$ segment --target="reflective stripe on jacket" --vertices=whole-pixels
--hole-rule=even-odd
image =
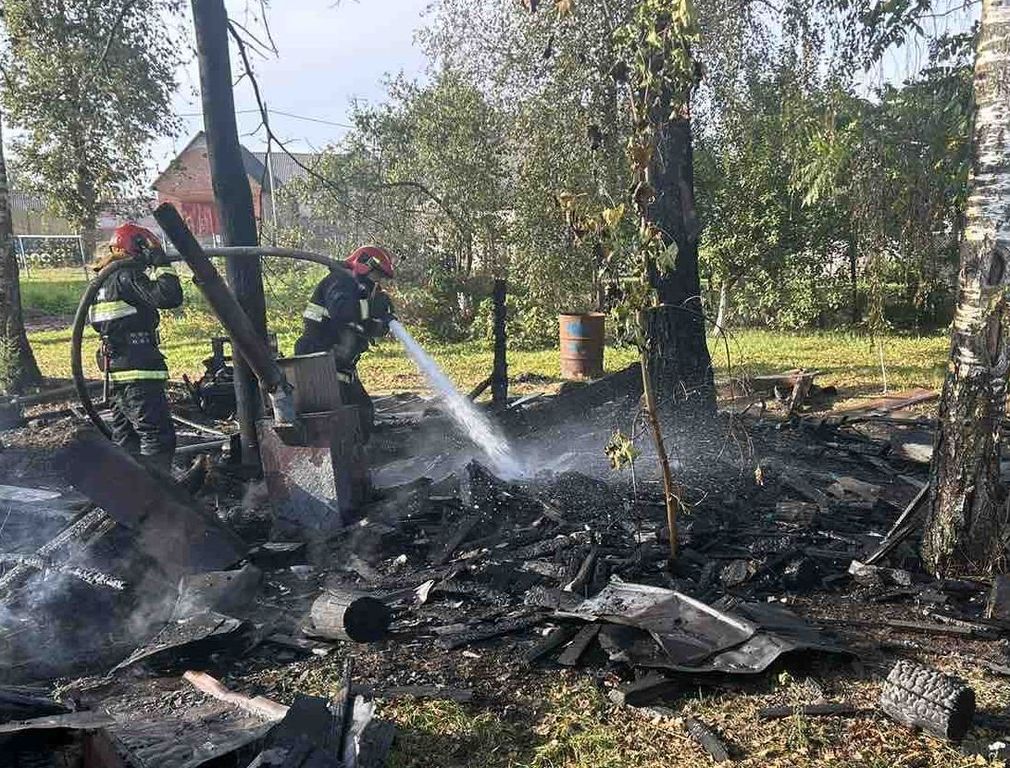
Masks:
[[[109,375],[110,380],[114,383],[121,383],[143,381],[163,381],[168,379],[168,373],[167,369],[160,369],[156,370],[132,370],[112,371]]]
[[[112,381],[163,380],[167,378],[167,366],[157,344],[157,330],[160,323],[159,310],[175,308],[182,304],[182,288],[174,269],[165,264],[152,270],[153,279],[140,269],[124,268],[115,273],[101,288],[89,313],[91,324],[101,336],[108,354],[108,367]]]

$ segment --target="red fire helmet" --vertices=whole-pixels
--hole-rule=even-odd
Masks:
[[[161,244],[159,240],[150,230],[133,223],[127,223],[115,228],[109,243],[109,249],[115,256],[137,256],[144,245],[152,249],[161,249]]]
[[[388,251],[378,246],[368,245],[359,248],[352,253],[345,261],[346,266],[357,276],[366,276],[373,270],[377,271],[389,278],[394,278],[394,271],[392,258]]]

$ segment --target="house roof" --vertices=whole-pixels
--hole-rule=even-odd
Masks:
[[[264,191],[269,191],[269,179],[264,165],[258,157],[240,144],[243,165],[247,175],[261,185]],[[156,189],[164,179],[175,167],[177,160],[189,150],[198,147],[207,147],[205,131],[199,131],[158,176],[152,185]]]
[[[292,153],[288,154],[282,151],[271,153],[271,162],[274,180],[278,186],[283,186],[292,180],[304,178],[308,175],[306,171],[302,166],[312,168],[318,157],[316,153]],[[266,153],[251,153],[261,165],[266,165]]]

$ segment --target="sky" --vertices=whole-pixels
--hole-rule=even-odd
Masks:
[[[345,132],[352,101],[382,101],[385,77],[402,71],[409,76],[423,77],[426,61],[412,39],[431,0],[287,0],[272,0],[267,11],[268,24],[280,55],[253,59],[253,66],[265,101],[270,109],[273,132],[293,151],[313,151],[340,139]],[[153,163],[160,171],[202,126],[199,96],[199,74],[193,55],[179,73],[180,89],[172,104],[173,111],[182,117],[182,129],[176,138],[159,141],[152,154]],[[251,135],[260,123],[252,90],[246,79],[237,84],[235,94],[241,142],[252,151],[261,150],[265,144],[264,134]],[[225,0],[230,16],[264,40],[258,0]],[[242,71],[238,55],[232,45],[232,65],[237,74]],[[313,122],[277,114],[274,110],[324,122]],[[187,35],[192,36],[191,20],[187,20]]]

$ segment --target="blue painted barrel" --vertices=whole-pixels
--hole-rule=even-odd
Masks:
[[[562,378],[572,380],[581,380],[602,378],[604,371],[605,315],[601,313],[586,313],[582,314],[559,314],[560,332],[560,357]]]

